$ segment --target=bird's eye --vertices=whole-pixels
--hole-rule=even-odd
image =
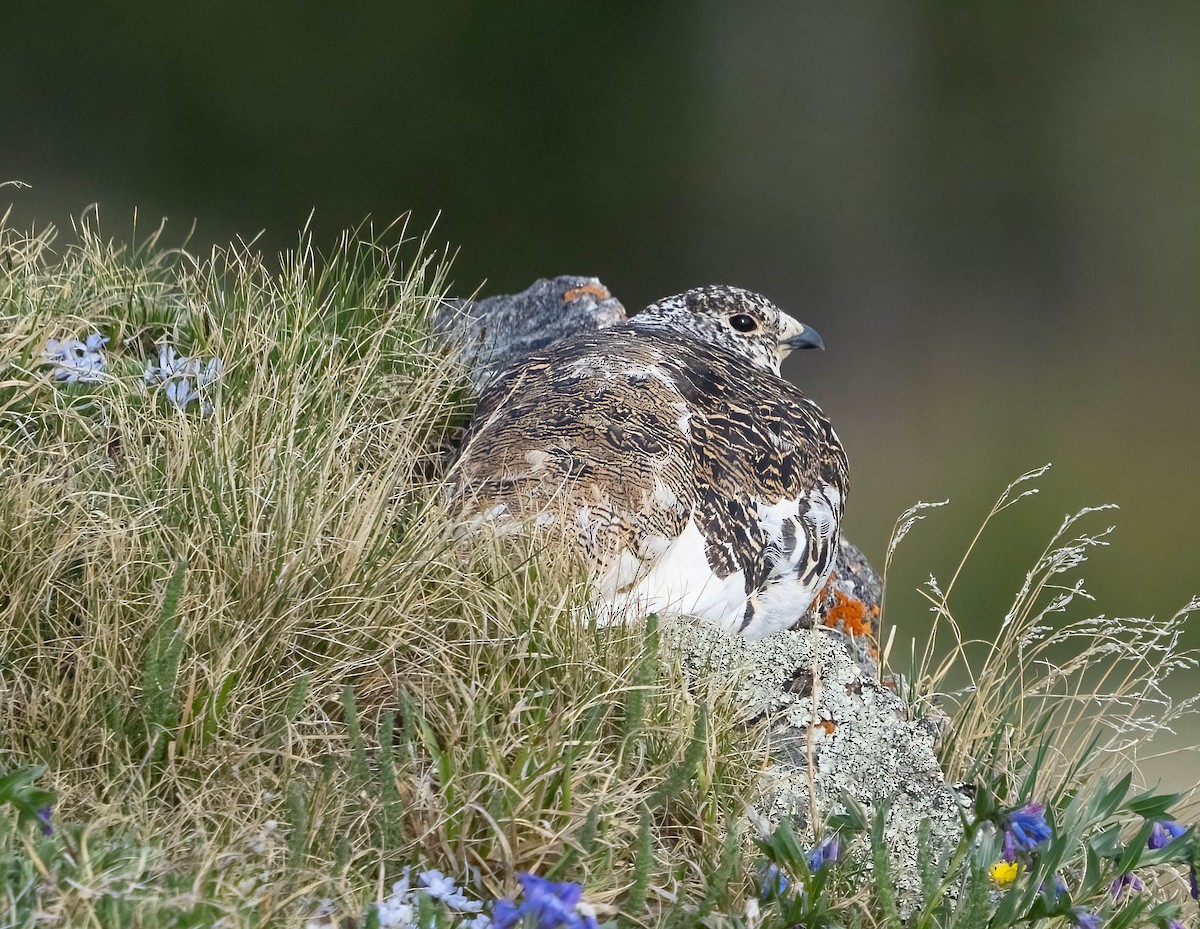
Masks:
[[[730,325],[736,330],[740,332],[747,333],[752,331],[757,328],[758,324],[751,316],[743,314],[738,314],[730,318]]]

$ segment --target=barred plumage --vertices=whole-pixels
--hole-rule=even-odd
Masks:
[[[460,508],[482,520],[556,519],[587,555],[598,600],[613,615],[657,611],[700,616],[737,633],[757,639],[793,625],[806,611],[829,575],[836,553],[847,486],[847,461],[834,429],[817,406],[779,373],[780,360],[795,348],[823,347],[817,333],[783,313],[766,298],[739,288],[712,285],[659,301],[623,324],[570,336],[513,366],[484,390],[456,470],[452,494]]]

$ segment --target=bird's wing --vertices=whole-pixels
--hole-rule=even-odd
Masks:
[[[711,567],[720,577],[744,570],[749,604],[744,622],[748,624],[763,597],[777,601],[778,608],[786,611],[789,603],[799,604],[793,619],[799,618],[831,568],[835,558],[846,487],[847,468],[844,452],[826,417],[795,386],[774,377],[745,369],[732,369],[724,357],[702,354],[679,371],[684,394],[697,410],[691,422],[690,437],[697,475],[698,520]]]
[[[618,594],[643,576],[685,525],[695,504],[686,404],[670,384],[654,374],[653,357],[630,346],[614,353],[611,333],[602,344],[583,337],[534,355],[481,399],[457,467],[454,494],[472,512],[556,522],[579,538],[599,576],[598,585]]]

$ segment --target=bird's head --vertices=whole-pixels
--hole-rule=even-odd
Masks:
[[[638,328],[687,335],[744,357],[752,363],[779,375],[781,362],[795,349],[825,347],[817,331],[786,314],[765,297],[745,289],[722,285],[708,285],[656,301],[631,319],[631,324]]]

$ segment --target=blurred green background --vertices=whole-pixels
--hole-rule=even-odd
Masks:
[[[5,4],[0,178],[29,182],[32,190],[0,192],[19,223],[64,222],[95,201],[111,235],[166,215],[179,242],[195,220],[194,247],[260,232],[266,250],[290,244],[314,207],[318,240],[370,216],[387,220],[406,210],[459,250],[453,275],[458,293],[517,291],[540,275],[596,274],[631,309],[696,284],[724,281],[762,291],[825,335],[827,353],[808,353],[788,372],[831,413],[853,463],[847,532],[879,565],[896,515],[913,501],[951,499],[902,546],[890,591],[901,642],[925,639],[930,619],[912,589],[932,573],[947,579],[997,493],[1022,471],[1053,461],[1041,494],[1005,515],[983,542],[959,589],[956,613],[974,635],[992,636],[1026,570],[1065,512],[1107,501],[1122,507],[1089,523],[1119,530],[1087,570],[1098,613],[1168,616],[1199,592],[1200,318],[1200,3],[865,3],[530,3],[262,2],[41,4]],[[1194,693],[1200,674],[1175,686]]]

